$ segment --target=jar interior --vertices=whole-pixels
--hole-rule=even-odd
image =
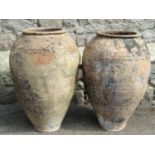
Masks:
[[[130,31],[99,31],[98,30],[97,35],[104,37],[108,37],[121,38],[135,38],[140,37],[140,34],[138,32]]]

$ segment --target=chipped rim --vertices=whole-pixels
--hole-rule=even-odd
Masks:
[[[138,32],[130,31],[98,31],[96,32],[98,36],[106,37],[117,38],[137,38],[141,36]]]
[[[24,29],[22,32],[22,34],[27,35],[49,35],[56,34],[60,34],[67,33],[65,32],[67,31],[62,28],[56,28],[48,27],[44,27],[42,28],[32,28]]]

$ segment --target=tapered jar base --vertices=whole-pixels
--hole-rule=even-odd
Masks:
[[[55,132],[59,130],[61,126],[56,126],[52,128],[43,128],[33,127],[39,132],[46,133]]]
[[[109,120],[104,119],[104,117],[98,114],[97,115],[98,121],[100,125],[101,128],[106,131],[117,131],[115,132],[120,131],[124,129],[125,129],[126,125],[127,125],[127,121],[119,122],[113,122]]]

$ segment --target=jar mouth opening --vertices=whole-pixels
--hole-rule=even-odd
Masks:
[[[62,28],[54,28],[48,27],[44,27],[42,28],[32,28],[24,29],[22,32],[22,34],[27,35],[47,35],[50,34],[48,35],[53,34],[62,34],[66,32],[67,31]]]
[[[138,32],[130,31],[98,31],[97,34],[99,36],[105,37],[120,38],[137,38],[141,36]]]

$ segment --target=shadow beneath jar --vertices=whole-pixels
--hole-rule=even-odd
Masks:
[[[37,134],[33,128],[32,124],[31,123],[28,119],[24,112],[20,106],[21,105],[16,104],[14,105],[0,105],[0,135],[14,135],[19,134],[17,135],[33,134]]]
[[[98,124],[97,118],[91,107],[92,106],[82,105],[71,105],[64,120],[62,124],[62,129],[65,130],[69,130],[65,132],[69,134],[78,134],[77,132],[80,131],[80,134],[87,134],[88,131],[102,131]],[[70,133],[69,132],[70,130]]]
[[[0,105],[0,135],[17,135],[15,134],[22,135],[28,135],[41,134],[45,135],[49,134],[56,135],[65,135],[71,134],[69,135],[80,134],[87,134],[88,131],[102,131],[99,126],[97,120],[96,116],[92,109],[89,107],[81,105],[71,105],[65,117],[61,127],[57,132],[45,133],[38,132],[36,131],[31,123],[22,109],[20,105],[16,104],[12,105]]]
[[[155,134],[155,121],[154,123],[155,118],[155,114],[153,108],[150,109],[142,106],[139,106],[138,110],[135,111],[135,112],[129,121],[127,126],[123,131],[117,132],[108,132],[101,129],[97,120],[97,118],[91,107],[92,106],[82,105],[71,105],[64,119],[61,127],[59,131],[48,133],[44,133],[38,132],[36,131],[31,123],[22,109],[20,105],[16,104],[10,104],[6,105],[0,105],[0,135],[132,135],[130,134],[136,135],[151,134]]]

